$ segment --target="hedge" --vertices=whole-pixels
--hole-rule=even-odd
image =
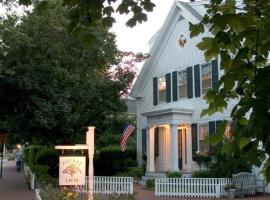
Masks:
[[[27,147],[24,150],[24,158],[23,156],[25,163],[26,161],[29,165],[33,165],[37,164],[35,163],[36,159],[36,156],[39,151],[45,147],[41,146],[32,145]]]
[[[94,158],[94,169],[95,175],[110,176],[115,175],[118,173],[128,171],[128,168],[137,166],[136,159],[136,151],[132,149],[127,148],[124,152],[120,151],[120,150],[119,146],[110,146],[101,149],[96,154]]]
[[[58,153],[55,149],[51,148],[43,148],[38,152],[36,156],[36,160],[35,162],[37,165],[46,166],[48,167],[48,171],[49,175],[55,178],[57,178],[59,173],[58,166],[59,168],[59,157]]]

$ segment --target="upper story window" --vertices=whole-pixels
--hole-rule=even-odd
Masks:
[[[212,67],[210,63],[209,64],[205,64],[201,66],[201,80],[202,88],[201,86],[202,90],[202,95],[206,94],[207,92],[208,91],[212,89]]]
[[[203,153],[208,154],[209,152],[209,144],[205,142],[205,141],[209,134],[209,129],[208,124],[200,124],[199,127],[199,151]]]
[[[162,76],[158,78],[158,97],[159,103],[167,102],[166,101],[166,80],[165,76]]]
[[[188,97],[187,96],[187,71],[185,70],[178,72],[178,81],[179,99],[182,98]]]

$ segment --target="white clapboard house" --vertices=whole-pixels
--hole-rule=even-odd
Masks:
[[[204,142],[206,136],[215,133],[217,125],[222,120],[230,120],[230,112],[235,102],[230,102],[227,109],[221,113],[217,113],[209,117],[199,117],[202,109],[208,107],[203,97],[207,91],[215,87],[222,73],[219,68],[219,61],[216,60],[206,63],[202,52],[196,46],[201,39],[210,34],[207,31],[199,36],[194,38],[190,38],[189,26],[189,22],[196,23],[200,22],[206,10],[204,6],[208,1],[183,2],[179,1],[175,1],[161,29],[150,41],[150,56],[145,63],[139,75],[131,92],[131,96],[136,98],[137,116],[137,160],[140,166],[146,157],[146,167],[147,173],[163,173],[169,171],[180,171],[185,174],[190,174],[195,170],[199,169],[193,157],[197,151],[205,153],[209,153],[209,145]]]

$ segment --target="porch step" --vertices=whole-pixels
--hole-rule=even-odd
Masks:
[[[166,173],[160,172],[145,172],[145,176],[148,177],[157,178],[161,178],[166,177]]]

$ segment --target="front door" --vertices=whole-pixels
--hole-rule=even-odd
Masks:
[[[180,127],[182,128],[178,129],[178,149],[179,165],[179,169],[182,170],[184,165],[186,164],[187,160],[186,147],[187,149],[186,143],[187,145],[186,134],[186,128]]]

